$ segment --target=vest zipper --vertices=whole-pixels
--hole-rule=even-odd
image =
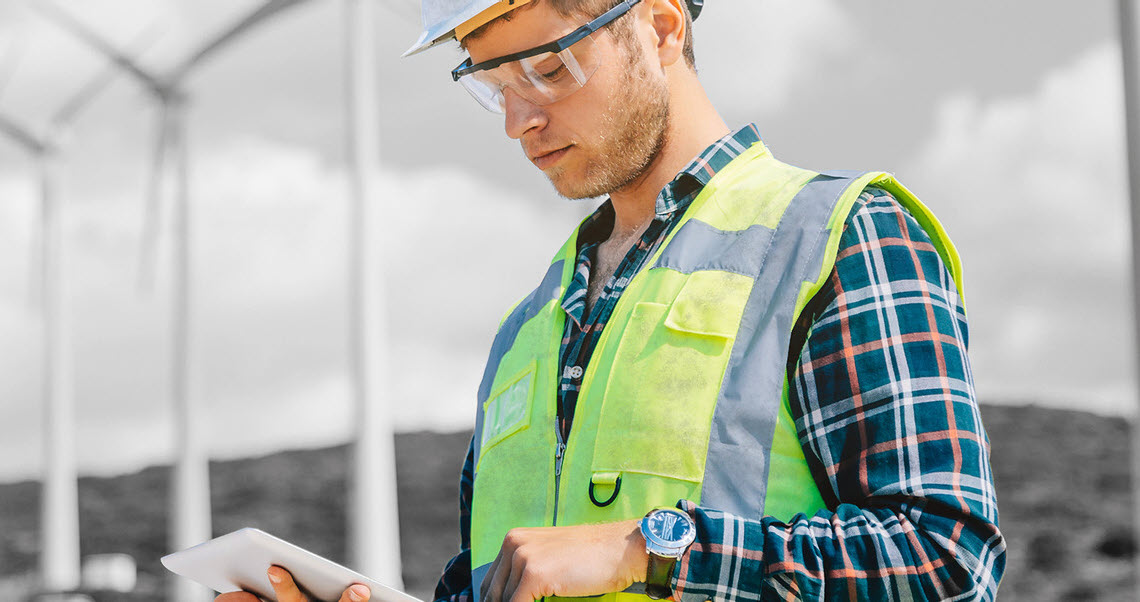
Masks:
[[[554,496],[554,510],[552,522],[552,526],[557,526],[557,521],[558,503],[559,499],[560,477],[561,471],[566,449],[558,419],[556,417],[555,424],[555,428],[557,443],[555,458],[555,473]]]

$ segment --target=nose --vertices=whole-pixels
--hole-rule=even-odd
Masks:
[[[540,129],[546,125],[547,119],[545,111],[539,106],[522,97],[510,87],[505,87],[503,91],[503,106],[505,117],[505,129],[508,136],[513,139],[519,139],[528,131],[536,128]]]

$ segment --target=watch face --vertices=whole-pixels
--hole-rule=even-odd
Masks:
[[[676,510],[662,510],[651,513],[646,519],[648,531],[665,543],[679,543],[691,541],[694,531],[692,523],[688,516]]]

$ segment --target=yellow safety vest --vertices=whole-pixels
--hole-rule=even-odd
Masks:
[[[621,521],[641,517],[650,509],[686,499],[748,518],[771,516],[787,521],[800,512],[810,516],[827,507],[808,467],[789,411],[786,372],[791,330],[804,306],[825,282],[833,268],[845,220],[862,190],[870,184],[890,191],[927,231],[961,291],[960,260],[939,222],[923,204],[887,173],[812,172],[778,162],[759,141],[723,168],[708,183],[642,271],[633,277],[617,304],[584,373],[569,440],[562,442],[556,417],[560,345],[566,317],[560,301],[573,276],[577,249],[575,232],[556,255],[540,285],[505,317],[494,342],[478,397],[471,537],[474,593],[511,528]],[[638,593],[614,593],[616,600],[649,599]]]

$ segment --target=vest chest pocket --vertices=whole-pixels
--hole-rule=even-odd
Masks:
[[[724,373],[753,280],[730,272],[708,271],[694,273],[671,304],[642,301],[635,305],[616,350],[602,405],[591,471],[597,473],[640,473],[699,483],[703,475],[711,424]]]
[[[508,379],[490,395],[483,408],[483,429],[481,443],[480,463],[488,450],[511,435],[529,426],[536,368],[536,362],[532,360],[528,366],[518,374]]]

